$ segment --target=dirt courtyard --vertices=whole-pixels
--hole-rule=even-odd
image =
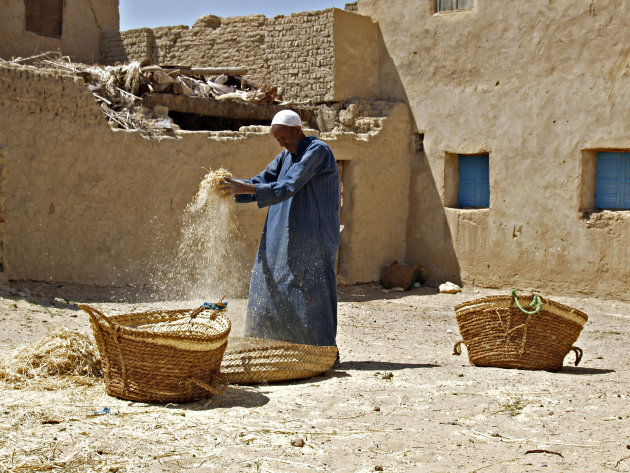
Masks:
[[[590,317],[576,344],[585,351],[579,367],[573,366],[573,352],[567,356],[561,373],[472,367],[465,351],[461,357],[452,356],[453,346],[460,338],[453,306],[467,300],[510,291],[467,288],[457,295],[439,294],[436,288],[419,288],[403,293],[384,293],[376,283],[339,288],[339,318],[338,341],[342,364],[335,370],[313,379],[257,386],[231,385],[224,396],[187,404],[154,405],[120,400],[106,395],[102,380],[51,384],[48,389],[16,388],[0,384],[0,471],[129,472],[372,472],[571,472],[630,471],[630,370],[628,362],[628,343],[630,332],[630,303],[586,297],[564,297],[556,293],[543,295],[586,312]],[[0,287],[0,355],[45,335],[49,328],[63,326],[89,333],[89,318],[73,304],[85,301],[109,315],[158,307],[189,307],[196,303],[131,301],[125,291],[45,284]],[[242,330],[246,299],[228,300],[234,336]]]

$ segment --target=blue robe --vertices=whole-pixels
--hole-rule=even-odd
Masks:
[[[256,201],[259,207],[269,208],[251,278],[245,332],[245,336],[322,346],[336,346],[337,316],[337,292],[335,272],[336,255],[339,242],[339,178],[335,159],[328,145],[312,135],[300,141],[296,155],[284,150],[260,174],[245,181],[256,185],[256,195],[236,195],[236,202]]]

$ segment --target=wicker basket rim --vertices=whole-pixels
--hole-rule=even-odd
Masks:
[[[457,304],[454,308],[457,315],[462,315],[473,311],[477,311],[484,308],[501,307],[517,307],[511,295],[502,295],[498,296],[489,296]],[[581,325],[583,325],[588,320],[588,316],[583,312],[577,309],[565,305],[539,295],[543,305],[542,310],[567,319],[572,320]],[[523,305],[529,304],[536,295],[530,294],[518,296],[522,306]]]
[[[226,351],[226,355],[235,355],[260,352],[277,351],[286,351],[302,353],[318,353],[323,354],[336,353],[338,349],[336,346],[318,346],[293,343],[269,339],[267,343],[261,343],[260,345],[236,350],[230,350],[229,343]]]
[[[141,320],[153,314],[161,314],[174,315],[184,313],[188,313],[196,309],[182,309],[156,310],[106,316],[96,308],[83,304],[79,304],[80,308],[89,314],[90,318],[107,331],[115,331],[117,335],[124,335],[138,340],[151,341],[156,343],[169,345],[173,343],[184,342],[198,342],[203,343],[224,341],[231,329],[231,320],[220,312],[213,321],[223,326],[222,331],[216,334],[186,334],[174,332],[152,332],[135,327],[128,326],[120,323],[123,320],[136,319]],[[99,320],[100,316],[105,320]]]

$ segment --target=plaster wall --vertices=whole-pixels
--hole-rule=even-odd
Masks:
[[[386,48],[397,71],[410,106],[414,128],[424,135],[424,153],[414,157],[407,238],[407,259],[426,265],[439,278],[498,288],[528,288],[630,298],[630,211],[593,212],[595,150],[630,149],[630,12],[623,1],[564,0],[506,3],[499,0],[477,0],[471,10],[435,13],[435,0],[392,1],[358,0],[358,11],[379,23]],[[490,208],[470,211],[456,208],[457,155],[489,152],[490,168]]]
[[[409,110],[404,104],[397,104],[388,114],[386,119],[380,119],[382,127],[367,133],[356,133],[348,132],[324,134],[323,138],[331,145],[337,158],[349,156],[353,159],[343,162],[343,202],[341,213],[343,229],[341,233],[342,249],[339,255],[339,280],[343,283],[369,282],[379,280],[382,270],[394,260],[403,262],[405,258],[406,241],[405,234],[409,203],[410,173],[412,150]]]
[[[6,186],[7,182],[6,177],[7,151],[4,146],[0,145],[0,279],[5,279],[5,257],[4,234],[4,227],[5,217],[4,208],[6,197]]]
[[[76,62],[92,63],[100,61],[100,34],[107,31],[117,31],[119,27],[118,1],[106,0],[64,0],[64,5],[61,37],[46,36],[25,30],[25,2],[21,0],[3,0],[0,10],[0,29],[2,33],[2,40],[0,44],[0,58],[9,59],[13,57],[27,57],[47,51],[60,51]]]
[[[284,98],[326,102],[342,101],[355,97],[380,97],[379,46],[375,40],[379,29],[369,18],[338,9],[329,9],[314,12],[304,12],[270,18],[261,15],[221,18],[211,15],[200,17],[193,26],[167,26],[151,29],[146,28],[121,32],[107,32],[102,39],[102,54],[105,65],[150,57],[156,64],[185,64],[202,67],[246,67],[249,71],[246,77],[259,85],[268,84],[280,86]]]
[[[0,65],[0,149],[6,158],[6,187],[4,241],[5,272],[8,279],[73,282],[99,285],[148,284],[157,261],[172,258],[180,233],[182,212],[192,199],[205,172],[202,168],[226,167],[236,176],[245,177],[257,174],[281,150],[269,132],[178,132],[176,137],[148,140],[133,132],[113,130],[81,79],[55,72]],[[407,108],[399,104],[388,117],[375,118],[379,128],[359,135],[332,133],[324,137],[331,145],[337,159],[349,163],[344,178],[344,219],[348,223],[342,234],[339,271],[347,283],[378,279],[383,266],[392,260],[404,256],[404,243],[393,235],[403,233],[406,225],[408,173],[404,168],[406,148],[404,142],[409,121]],[[240,224],[245,251],[239,256],[248,267],[253,261],[266,212],[253,204],[236,206],[235,214]],[[394,192],[380,184],[383,175],[391,177],[401,192]],[[241,275],[247,284],[249,273]]]
[[[357,97],[366,98],[370,97],[375,98],[380,97],[380,50],[378,25],[361,15],[335,10],[334,23],[334,41],[333,45],[335,62],[333,74],[335,95],[344,98]]]

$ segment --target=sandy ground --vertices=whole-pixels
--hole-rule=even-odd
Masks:
[[[174,472],[301,472],[320,471],[343,472],[393,471],[442,472],[571,472],[630,471],[630,370],[628,362],[630,303],[592,298],[571,298],[552,293],[545,296],[585,311],[590,317],[576,344],[585,351],[580,366],[572,366],[573,354],[568,355],[561,373],[473,367],[464,356],[452,356],[453,344],[460,339],[453,306],[459,302],[508,291],[467,288],[458,295],[439,294],[435,288],[418,288],[405,293],[383,293],[378,285],[340,287],[338,344],[342,355],[339,369],[309,380],[249,387],[233,385],[223,396],[188,404],[152,405],[121,400],[106,396],[102,380],[75,384],[61,383],[46,390],[1,388],[0,395],[0,472],[37,471]],[[108,315],[163,306],[188,307],[180,302],[115,302],[120,298],[131,300],[127,291],[38,284],[0,288],[0,354],[43,336],[50,327],[63,326],[89,332],[88,316],[71,304],[78,301],[90,303]],[[246,300],[230,300],[229,311],[237,335],[242,327]],[[54,297],[68,299],[69,305],[53,304]],[[107,406],[111,414],[96,414]]]

